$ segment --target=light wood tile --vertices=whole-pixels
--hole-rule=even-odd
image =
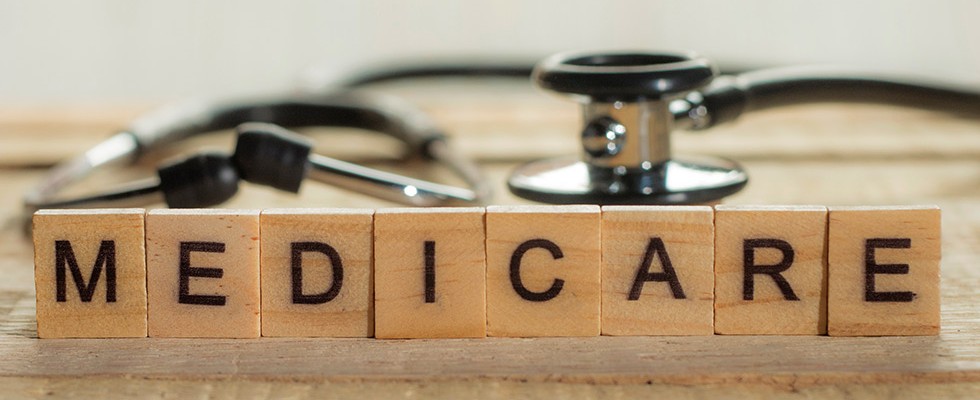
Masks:
[[[829,334],[833,336],[935,335],[939,333],[940,319],[941,212],[936,206],[910,206],[906,207],[835,207],[830,209],[829,236]]]
[[[714,224],[712,207],[702,206],[604,206],[602,212],[602,335],[710,335],[714,334],[713,315],[714,285]]]
[[[715,331],[720,334],[749,334],[814,335],[826,333],[826,242],[827,210],[821,206],[717,206],[715,213]]]
[[[487,313],[488,335],[516,337],[551,336],[597,336],[600,332],[601,286],[600,282],[601,258],[601,216],[599,206],[491,206],[487,208]]]
[[[378,210],[375,217],[375,335],[379,338],[419,338],[486,337],[486,273],[484,208],[440,208],[418,209],[397,208]]]
[[[147,332],[144,233],[144,209],[104,209],[100,210],[41,210],[34,214],[33,224],[37,322],[37,333],[40,338],[70,338],[146,337]]]
[[[260,218],[261,240],[262,335],[274,337],[370,337],[374,335],[373,296],[373,209],[269,209],[262,211]]]
[[[148,297],[148,332],[150,337],[188,337],[251,338],[260,336],[259,241],[259,214],[258,210],[206,209],[150,210],[146,216],[147,277]]]

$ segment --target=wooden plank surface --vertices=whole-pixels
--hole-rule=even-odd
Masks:
[[[753,179],[746,190],[725,202],[733,204],[936,204],[943,208],[942,331],[937,337],[841,338],[806,336],[619,337],[451,340],[300,339],[178,339],[36,340],[31,241],[23,235],[19,196],[45,172],[41,167],[96,141],[149,106],[67,106],[7,107],[0,110],[0,209],[3,214],[0,247],[0,384],[11,397],[77,396],[109,397],[133,394],[149,397],[250,398],[294,397],[299,398],[363,397],[366,393],[386,397],[473,397],[560,396],[578,398],[658,395],[680,397],[870,397],[919,398],[927,396],[974,397],[980,390],[980,267],[980,124],[933,114],[880,107],[831,105],[794,108],[760,115],[712,133],[685,135],[677,141],[681,152],[722,154],[742,161]],[[459,149],[480,159],[499,192],[494,204],[523,204],[504,190],[504,179],[518,161],[576,151],[577,110],[573,104],[510,86],[460,98],[452,90],[414,90],[400,86],[393,89],[421,105],[454,132]],[[299,197],[247,186],[226,206],[250,208],[310,206],[387,207],[392,204],[309,183]],[[378,156],[373,148],[397,149],[389,141],[347,133],[321,139],[330,154],[353,160],[371,160],[383,168],[398,168],[390,156]],[[224,146],[228,138],[203,139]],[[441,175],[420,167],[417,173]]]

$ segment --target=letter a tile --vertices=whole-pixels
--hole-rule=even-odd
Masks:
[[[101,210],[41,210],[34,214],[33,221],[37,315],[37,333],[40,338],[90,338],[145,337],[147,333],[144,236],[144,209],[105,209]]]
[[[152,337],[252,338],[260,336],[259,241],[259,212],[254,210],[186,209],[150,210],[146,217],[147,279],[148,295],[148,334]]]
[[[602,273],[602,334],[607,335],[713,335],[714,265],[714,225],[712,208],[704,206],[604,206],[602,210],[602,244],[603,248]]]

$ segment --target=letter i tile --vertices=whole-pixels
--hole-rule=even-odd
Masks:
[[[379,338],[461,338],[486,337],[485,303],[486,273],[484,208],[395,208],[377,210],[375,218],[375,335]]]

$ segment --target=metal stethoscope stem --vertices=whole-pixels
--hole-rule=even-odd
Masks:
[[[430,207],[457,204],[478,203],[481,199],[474,190],[435,183],[378,170],[315,154],[310,156],[309,163],[311,168],[308,177],[319,182],[351,190],[355,192],[366,194],[388,201],[416,206]]]
[[[706,60],[685,54],[630,54],[557,55],[539,64],[533,75],[534,82],[542,88],[567,94],[582,103],[583,127],[580,133],[582,148],[580,156],[538,161],[521,166],[511,175],[508,184],[512,192],[527,199],[551,203],[642,204],[685,204],[711,202],[740,190],[747,182],[747,176],[740,166],[731,161],[718,158],[679,158],[672,155],[670,139],[676,122],[675,111],[691,112],[673,104],[686,94],[706,85],[714,77],[714,69]]]

